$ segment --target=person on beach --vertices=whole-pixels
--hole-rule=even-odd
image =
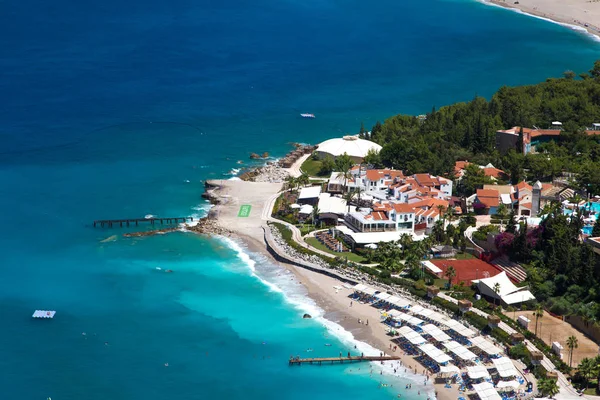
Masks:
[[[354,302],[350,301],[350,307],[352,307],[353,303]]]

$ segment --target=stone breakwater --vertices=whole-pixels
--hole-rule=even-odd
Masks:
[[[260,182],[282,183],[290,175],[287,171],[282,168],[276,163],[271,163],[263,167],[259,167],[245,173],[240,176],[240,179],[247,181]]]

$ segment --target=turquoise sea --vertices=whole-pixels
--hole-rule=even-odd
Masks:
[[[152,399],[267,399],[396,398],[397,388],[379,389],[380,379],[400,387],[409,377],[369,376],[368,367],[287,367],[289,355],[335,355],[354,346],[350,336],[320,318],[302,320],[303,312],[321,314],[299,285],[258,255],[248,254],[239,244],[180,233],[136,239],[121,238],[122,229],[94,229],[90,225],[94,219],[125,217],[203,215],[209,207],[200,199],[203,179],[225,176],[252,152],[269,152],[277,158],[290,149],[289,141],[314,142],[357,131],[362,121],[367,126],[396,113],[425,113],[433,107],[492,93],[503,84],[533,83],[570,69],[580,72],[589,69],[599,52],[600,44],[567,28],[468,0],[365,1],[229,0],[114,1],[88,2],[2,1],[0,76],[0,201],[2,227],[0,281],[0,398],[9,400]],[[34,309],[58,310],[54,321],[31,320]],[[316,120],[299,119],[300,112],[316,113]],[[405,399],[425,398],[426,394],[402,393]]]

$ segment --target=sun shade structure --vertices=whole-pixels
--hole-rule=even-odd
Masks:
[[[394,319],[398,321],[403,321],[411,325],[417,326],[423,323],[424,321],[420,319],[405,313],[401,312],[397,310],[391,310],[387,313]]]
[[[405,338],[411,343],[416,345],[420,345],[421,344],[426,343],[426,340],[416,332],[414,330],[407,326],[402,326],[398,331],[399,334]]]
[[[424,344],[420,345],[419,349],[429,357],[439,364],[443,364],[451,360],[452,358],[436,347],[429,343]]]
[[[353,289],[358,292],[359,292],[370,295],[374,295],[377,291],[377,290],[366,285],[362,284],[357,284]]]
[[[456,366],[452,364],[448,364],[448,365],[440,367],[440,373],[445,374],[458,373],[456,374],[460,373],[460,369]]]
[[[473,388],[481,400],[502,400],[501,396],[498,393],[491,383],[487,382],[477,384],[473,384]]]
[[[407,300],[396,296],[391,296],[385,301],[395,306],[400,308],[404,308],[410,306],[411,303]]]
[[[518,376],[518,373],[510,359],[506,357],[500,357],[492,360],[496,369],[501,377],[504,378]]]
[[[392,296],[391,295],[387,293],[383,292],[377,294],[375,296],[373,296],[379,300],[385,300]]]
[[[489,278],[473,280],[472,283],[476,284],[479,290],[483,295],[500,300],[506,304],[513,304],[525,302],[536,299],[529,290],[515,286],[504,271],[494,276]],[[499,290],[496,294],[495,288],[497,283]]]
[[[467,367],[467,372],[469,377],[472,379],[490,378],[490,375],[488,371],[484,366],[478,365],[476,366]]]
[[[447,349],[463,360],[475,360],[478,356],[473,353],[460,344],[454,341],[444,342],[443,344]]]
[[[472,345],[471,347],[477,347],[487,354],[490,355],[497,355],[502,354],[502,349],[501,349],[492,343],[488,340],[481,336],[477,336],[469,339]]]
[[[520,386],[519,382],[515,380],[510,380],[512,381],[499,381],[496,387],[497,387],[498,390],[511,390],[516,389]]]
[[[430,309],[426,308],[425,308],[419,305],[415,305],[417,306],[413,306],[410,310],[411,313],[424,317],[428,317],[434,313],[436,312]]]
[[[436,341],[441,342],[443,342],[451,340],[451,337],[444,332],[436,326],[432,324],[428,324],[421,327],[424,333],[429,335],[433,337]]]
[[[452,319],[447,319],[441,322],[441,323],[448,327],[448,328],[452,329],[460,335],[467,338],[474,337],[477,333],[470,329],[465,327],[464,325],[457,321]]]

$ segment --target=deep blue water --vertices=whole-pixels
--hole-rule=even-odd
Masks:
[[[164,236],[101,242],[120,232],[90,228],[93,219],[163,215],[202,215],[206,208],[200,197],[203,179],[222,176],[252,152],[270,151],[275,157],[284,154],[292,141],[315,142],[366,126],[399,112],[422,113],[434,107],[491,93],[503,84],[534,83],[569,69],[581,72],[591,68],[600,46],[589,38],[560,26],[466,0],[377,1],[205,1],[53,2],[2,1],[0,76],[0,205],[2,212],[0,287],[0,385],[3,399],[93,399],[304,398],[392,398],[396,392],[378,388],[379,378],[344,368],[287,368],[287,357],[313,347],[316,355],[332,355],[352,344],[332,337],[318,320],[301,320],[302,310],[312,307],[299,287],[260,257],[251,262],[226,242],[178,233]],[[29,315],[38,308],[58,310],[53,321],[32,321]],[[299,118],[299,112],[314,112],[318,118],[309,121]],[[257,275],[283,288],[289,297],[260,280]],[[156,267],[174,269],[173,275],[158,271]]]

